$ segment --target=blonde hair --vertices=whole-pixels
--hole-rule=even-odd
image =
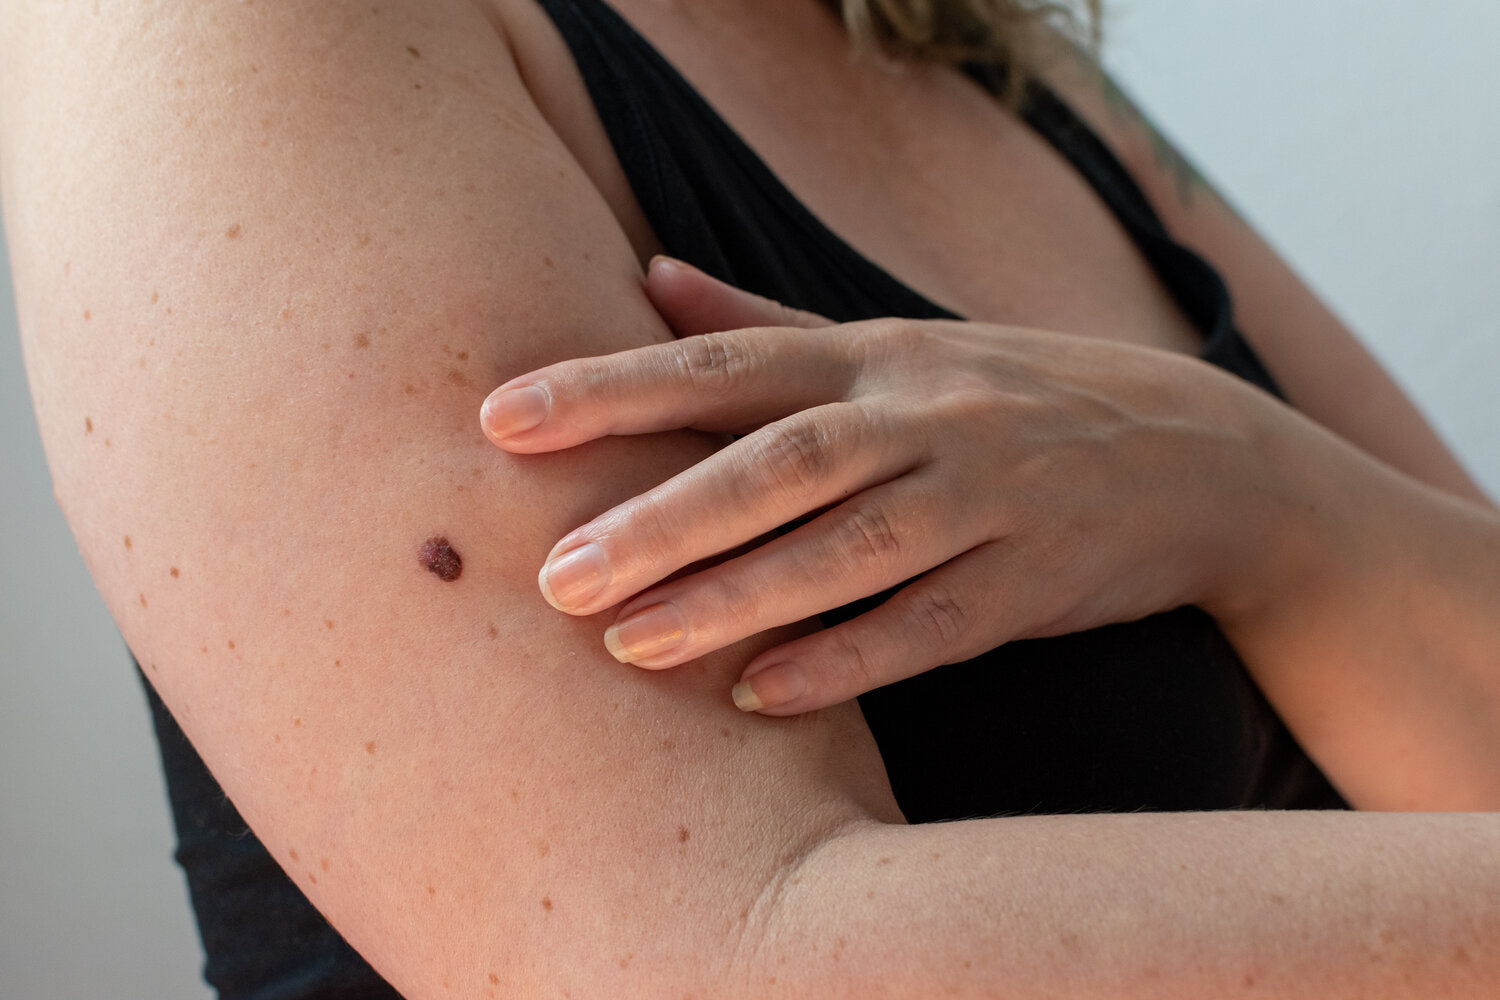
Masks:
[[[841,14],[854,42],[896,56],[954,64],[972,61],[1003,63],[1008,69],[1012,90],[1020,86],[1036,66],[1044,38],[1061,36],[1090,50],[1098,45],[1100,0],[847,0],[823,0]]]

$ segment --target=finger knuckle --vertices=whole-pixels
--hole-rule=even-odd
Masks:
[[[899,319],[883,319],[872,324],[867,343],[876,356],[891,362],[904,362],[912,357],[921,355],[929,350],[932,334],[928,325]]]
[[[618,547],[629,553],[631,565],[658,565],[672,554],[674,541],[681,536],[682,526],[673,515],[657,504],[637,501],[623,506],[609,526],[623,543]]]
[[[751,459],[774,487],[791,496],[802,496],[815,490],[817,484],[830,475],[835,467],[835,457],[827,436],[815,421],[804,420],[783,420],[764,428]]]
[[[881,662],[869,654],[859,640],[858,633],[847,628],[837,628],[824,633],[828,645],[827,656],[832,668],[828,686],[840,694],[846,696],[871,690],[889,682]]]
[[[836,535],[840,551],[847,553],[852,565],[863,573],[874,574],[885,577],[897,567],[905,551],[902,536],[894,521],[880,505],[875,503],[849,503],[845,508],[837,525]]]
[[[944,588],[919,588],[908,596],[908,613],[919,629],[926,634],[939,649],[946,650],[960,646],[965,642],[973,628],[972,615],[965,604]]]
[[[705,335],[685,338],[675,342],[677,348],[673,356],[679,374],[697,390],[705,392],[722,392],[738,383],[752,366],[751,356],[739,339],[726,334],[712,333]]]

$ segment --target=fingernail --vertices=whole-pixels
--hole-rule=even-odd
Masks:
[[[549,410],[549,399],[544,390],[534,386],[526,386],[518,388],[493,392],[484,402],[481,409],[481,426],[491,438],[502,439],[536,427],[547,418]]]
[[[648,263],[647,271],[660,267],[674,268],[684,270],[697,270],[692,265],[678,258],[664,254],[655,254]]]
[[[686,635],[686,626],[680,611],[672,603],[661,603],[634,614],[616,623],[605,631],[604,643],[612,655],[623,663],[633,663],[669,652],[683,641]]]
[[[607,555],[598,544],[590,542],[569,551],[546,562],[540,571],[538,581],[542,594],[551,605],[559,610],[570,611],[583,607],[611,582],[612,574]]]
[[[782,706],[801,696],[806,691],[806,679],[801,669],[793,663],[784,663],[764,668],[745,678],[734,686],[731,693],[735,705],[744,712],[757,712]]]

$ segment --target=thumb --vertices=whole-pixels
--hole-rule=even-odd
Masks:
[[[830,321],[813,313],[793,309],[773,300],[743,290],[717,279],[678,259],[659,255],[650,260],[644,289],[654,306],[678,338],[751,327],[788,327],[813,328],[833,325]]]

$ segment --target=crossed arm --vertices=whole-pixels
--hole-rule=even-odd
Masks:
[[[602,442],[555,456],[500,456],[481,435],[474,416],[490,387],[547,362],[666,340],[669,335],[641,293],[639,262],[606,203],[530,99],[494,26],[464,3],[107,5],[100,8],[13,0],[0,8],[0,169],[30,376],[58,495],[101,590],[152,681],[261,839],[330,920],[406,995],[824,996],[1181,995],[1255,983],[1288,995],[1393,994],[1416,981],[1426,995],[1486,995],[1499,975],[1500,832],[1488,817],[1344,816],[1069,817],[902,827],[862,723],[848,706],[790,722],[742,715],[724,695],[748,658],[784,633],[741,644],[664,675],[623,669],[598,646],[596,623],[558,617],[536,594],[534,571],[561,533],[716,450],[719,438],[685,432]]]

